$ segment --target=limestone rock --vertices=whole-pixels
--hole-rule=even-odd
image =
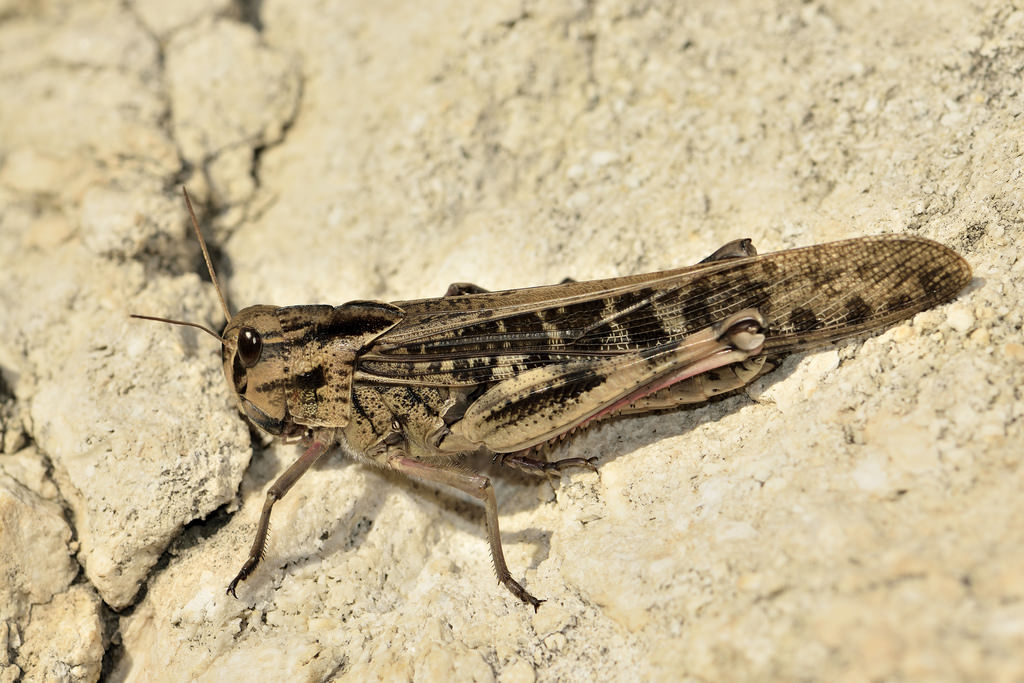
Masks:
[[[1020,258],[1020,71],[1024,14],[1003,2],[914,4],[699,2],[341,4],[288,2],[184,4],[87,2],[3,3],[0,14],[0,424],[0,504],[13,515],[0,534],[19,540],[9,614],[0,621],[0,681],[22,676],[158,681],[196,678],[574,680],[584,678],[1017,680],[1024,676],[1023,450],[1024,260]],[[695,262],[728,240],[750,236],[761,252],[878,232],[920,233],[963,252],[977,275],[953,305],[928,311],[882,333],[790,359],[743,392],[694,409],[609,422],[555,447],[550,457],[599,457],[600,472],[570,472],[553,484],[492,469],[509,567],[545,603],[533,614],[495,583],[477,505],[329,456],[277,504],[266,560],[231,599],[223,590],[244,560],[267,488],[298,454],[294,445],[258,443],[251,464],[248,434],[222,375],[216,341],[199,331],[127,319],[134,312],[185,319],[220,329],[223,317],[190,234],[179,195],[183,182],[192,192],[232,307],[436,297],[454,280],[500,289],[649,271]],[[36,578],[23,572],[36,552],[46,554]]]

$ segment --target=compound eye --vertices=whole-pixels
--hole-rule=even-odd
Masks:
[[[242,327],[239,332],[237,344],[237,357],[245,368],[252,368],[259,360],[261,355],[263,343],[260,334],[254,329],[250,327]]]

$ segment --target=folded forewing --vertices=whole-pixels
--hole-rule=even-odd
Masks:
[[[498,381],[543,365],[627,354],[674,342],[744,309],[757,309],[767,322],[764,353],[781,353],[841,339],[890,324],[952,298],[970,280],[970,269],[962,257],[946,247],[921,237],[888,235],[853,239],[769,254],[726,260],[644,275],[506,291],[395,303],[406,315],[402,322],[382,336],[359,360],[360,377],[367,380],[465,386]]]

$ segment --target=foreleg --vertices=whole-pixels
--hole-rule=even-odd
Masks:
[[[227,592],[237,598],[235,591],[237,585],[248,577],[256,568],[264,555],[269,528],[269,521],[273,505],[282,498],[296,482],[331,446],[334,439],[318,438],[314,435],[314,440],[300,457],[276,480],[267,493],[254,540],[247,559],[238,573],[228,586]]]

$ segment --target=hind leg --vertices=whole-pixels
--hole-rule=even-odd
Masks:
[[[702,403],[712,398],[741,388],[777,367],[777,362],[760,356],[695,376],[642,398],[622,408],[617,414],[622,415],[639,414],[675,408],[682,405]]]

